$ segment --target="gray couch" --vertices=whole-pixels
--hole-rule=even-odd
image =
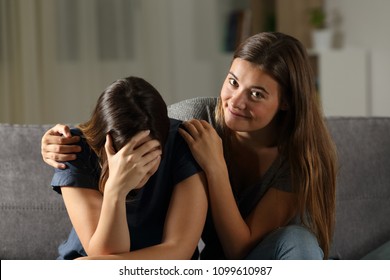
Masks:
[[[327,120],[338,149],[340,164],[337,192],[337,219],[333,246],[331,256],[336,259],[385,258],[389,258],[390,235],[390,118],[363,118],[331,118]],[[57,246],[66,238],[71,226],[60,195],[51,190],[50,183],[53,169],[42,162],[40,151],[40,141],[43,134],[51,125],[16,125],[0,124],[0,254],[0,259],[55,259],[57,255]],[[212,121],[216,98],[196,98],[177,103],[168,107],[170,116],[179,119],[202,118]]]

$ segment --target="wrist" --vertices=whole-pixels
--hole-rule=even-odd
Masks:
[[[110,178],[107,179],[104,189],[104,196],[117,201],[125,201],[128,193],[129,192],[127,188],[122,187],[119,183],[114,180],[110,180]]]
[[[204,171],[207,177],[207,178],[212,177],[228,176],[228,173],[227,166],[224,160],[220,161],[218,161],[212,164],[208,164],[203,171]]]
[[[118,205],[125,204],[126,200],[126,195],[119,194],[119,193],[114,191],[108,190],[106,191],[105,189],[103,196],[104,201],[105,201],[113,206]]]

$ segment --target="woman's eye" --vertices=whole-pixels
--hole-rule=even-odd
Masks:
[[[251,96],[257,99],[263,98],[264,96],[261,92],[257,91],[252,91],[251,94]]]
[[[232,78],[229,78],[229,84],[231,84],[231,85],[236,87],[238,85],[236,80]]]

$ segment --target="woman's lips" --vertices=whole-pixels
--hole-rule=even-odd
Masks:
[[[237,112],[234,112],[232,109],[228,108],[229,113],[235,117],[242,118],[250,118]]]

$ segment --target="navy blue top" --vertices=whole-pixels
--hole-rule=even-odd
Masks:
[[[197,173],[201,170],[199,166],[194,159],[187,145],[178,132],[181,122],[177,120],[171,119],[170,131],[168,136],[159,168],[138,193],[133,197],[131,201],[126,203],[127,218],[131,239],[131,250],[135,250],[155,245],[161,243],[165,219],[174,186],[185,179]],[[71,186],[85,188],[90,188],[98,190],[98,184],[100,173],[97,156],[89,147],[80,130],[76,129],[71,129],[72,134],[81,136],[80,146],[82,147],[82,152],[78,153],[76,160],[64,163],[69,167],[66,170],[56,169],[51,184],[54,190],[61,194],[60,186]],[[73,228],[67,241],[60,246],[59,251],[60,254],[59,259],[73,259],[77,257],[86,255]]]

